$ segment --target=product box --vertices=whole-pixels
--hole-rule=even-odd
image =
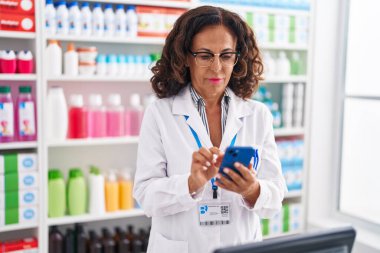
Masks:
[[[10,192],[14,191],[23,190],[37,189],[38,187],[38,172],[33,172],[13,173],[9,173],[2,175],[4,176],[0,176],[0,191],[6,192]]]
[[[295,231],[299,231],[302,227],[302,208],[301,204],[290,204],[289,207],[289,231],[293,232]]]
[[[31,15],[35,13],[35,11],[34,0],[0,0],[0,16],[4,13],[10,13],[19,15],[23,15],[26,14]]]
[[[0,193],[0,209],[12,209],[22,207],[34,206],[38,205],[39,201],[39,194],[38,190],[20,190],[22,191],[4,192]]]
[[[31,207],[25,207],[10,209],[5,209],[4,212],[4,220],[0,222],[2,224],[8,225],[13,224],[18,224],[23,223],[21,224],[30,223],[37,223],[38,217],[38,209],[35,205]]]
[[[280,212],[277,214],[269,220],[269,235],[271,236],[275,235],[279,235],[282,233],[283,229],[283,212]]]
[[[9,13],[0,13],[0,30],[12,31],[29,32],[35,32],[35,20],[34,16],[30,15],[11,14]]]
[[[37,171],[37,155],[34,153],[23,153],[15,154],[17,153],[13,153],[11,154],[6,154],[0,155],[0,175],[3,174],[19,172],[26,172]]]
[[[0,244],[0,252],[15,253],[38,253],[38,240],[35,238],[25,238],[27,239],[9,241],[2,244]]]

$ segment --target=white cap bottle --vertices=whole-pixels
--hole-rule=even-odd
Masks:
[[[48,92],[47,101],[47,131],[49,140],[57,140],[61,141],[66,139],[67,132],[68,128],[68,111],[63,89],[64,88],[58,87],[51,87]]]
[[[291,68],[290,63],[287,57],[285,52],[283,51],[282,50],[279,54],[279,59],[278,57],[276,65],[277,75],[280,76],[289,76]]]

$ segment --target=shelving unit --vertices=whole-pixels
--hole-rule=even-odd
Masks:
[[[0,152],[31,149],[38,153],[40,189],[39,220],[37,224],[23,224],[0,227],[0,234],[14,231],[31,229],[39,240],[40,252],[47,252],[48,246],[48,236],[49,228],[54,225],[70,225],[76,223],[100,223],[104,221],[118,220],[126,218],[131,219],[144,217],[144,212],[140,209],[95,215],[68,216],[60,218],[48,218],[47,211],[47,190],[48,183],[47,171],[55,162],[57,152],[62,152],[63,159],[82,162],[81,150],[87,155],[93,151],[93,156],[102,157],[105,149],[111,150],[103,159],[116,160],[115,164],[124,159],[130,164],[135,164],[137,144],[140,138],[136,137],[108,138],[55,141],[49,140],[46,135],[47,109],[46,95],[49,87],[59,85],[64,88],[66,97],[74,93],[82,93],[86,95],[97,92],[105,95],[111,92],[120,92],[125,99],[132,92],[138,92],[142,94],[150,93],[149,77],[139,77],[78,76],[74,77],[68,76],[51,77],[47,72],[44,60],[44,50],[47,44],[48,40],[52,39],[64,42],[73,42],[82,45],[95,45],[104,51],[109,50],[123,53],[127,50],[134,52],[134,48],[138,48],[138,53],[149,53],[153,50],[162,48],[165,42],[165,38],[117,38],[99,37],[47,36],[43,28],[43,20],[45,8],[44,1],[36,1],[36,33],[6,32],[0,30],[0,46],[4,37],[9,49],[12,48],[12,41],[24,41],[33,43],[35,52],[37,73],[29,75],[14,75],[0,74],[0,82],[4,81],[14,83],[22,82],[35,83],[38,121],[38,140],[34,142],[20,142],[0,144]],[[203,4],[196,0],[185,2],[149,0],[103,0],[102,3],[154,6],[188,9]],[[298,11],[256,7],[223,5],[221,6],[238,12],[245,11],[290,15],[302,15],[311,18],[310,11]],[[297,76],[269,77],[262,82],[267,85],[279,85],[287,83],[305,83],[307,92],[310,93],[310,70],[307,75]],[[308,67],[311,62],[309,55],[311,49],[309,45],[283,44],[263,44],[258,46],[263,50],[276,51],[297,51],[307,55]],[[306,137],[308,133],[308,124],[307,119],[305,126],[301,128],[282,128],[273,130],[276,138],[290,138],[302,136]],[[304,190],[289,192],[285,197],[285,201],[294,201],[304,204]],[[306,95],[305,101],[307,105],[310,96]],[[125,165],[121,163],[117,165],[121,168]],[[87,0],[91,2],[100,2],[97,0]],[[86,159],[85,163],[92,163]]]

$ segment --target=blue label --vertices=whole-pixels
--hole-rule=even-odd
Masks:
[[[200,211],[199,209],[200,213],[201,215],[202,213],[202,215],[206,213],[208,210],[208,206],[206,205],[201,206],[199,207]]]
[[[23,166],[27,168],[31,168],[34,164],[34,163],[32,158],[27,158],[23,160]]]
[[[28,220],[32,219],[35,215],[35,214],[34,210],[30,209],[27,209],[24,213],[24,218]]]
[[[34,184],[34,180],[35,181],[33,176],[26,176],[23,181],[25,185],[30,186]]]
[[[24,195],[24,202],[26,203],[30,203],[34,201],[35,197],[33,193],[28,193]]]

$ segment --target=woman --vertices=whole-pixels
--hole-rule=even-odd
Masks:
[[[152,217],[152,226],[148,252],[208,253],[217,248],[262,239],[260,218],[269,218],[281,210],[281,205],[286,189],[278,157],[273,133],[271,113],[264,105],[249,99],[256,90],[263,71],[263,66],[253,31],[249,27],[238,15],[218,7],[204,6],[186,12],[178,19],[166,40],[161,58],[153,68],[152,86],[159,99],[146,110],[142,126],[138,152],[134,191],[134,196],[147,215]],[[218,172],[225,148],[231,145],[242,146],[251,146],[259,149],[260,162],[257,174],[252,170],[252,164],[247,168],[240,164],[234,164],[242,176],[228,168],[224,169],[231,179],[221,176]]]

